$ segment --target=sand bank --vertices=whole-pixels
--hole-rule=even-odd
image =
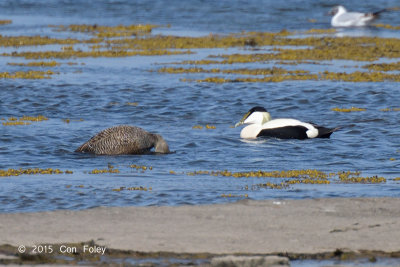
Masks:
[[[215,254],[224,253],[277,253],[281,252],[298,253],[314,253],[334,251],[339,248],[353,251],[368,250],[377,250],[387,252],[400,251],[400,198],[334,198],[330,199],[282,200],[251,201],[243,200],[236,203],[198,206],[156,207],[102,207],[79,211],[62,210],[51,212],[0,214],[0,244],[9,244],[17,247],[21,245],[28,246],[47,243],[56,244],[73,243],[92,240],[98,245],[109,248],[147,252],[164,251],[178,253],[197,253],[206,252]]]

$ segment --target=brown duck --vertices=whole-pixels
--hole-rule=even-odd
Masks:
[[[75,152],[80,152],[93,153],[97,155],[111,155],[134,154],[141,154],[148,153],[153,148],[156,153],[169,153],[170,151],[168,145],[161,135],[150,133],[138,127],[124,125],[120,125],[105,129],[94,136],[88,141],[75,150]]]

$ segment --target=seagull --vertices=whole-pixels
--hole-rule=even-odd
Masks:
[[[119,125],[104,130],[96,134],[88,141],[75,150],[75,152],[81,152],[92,153],[98,155],[111,155],[134,154],[141,154],[148,153],[153,148],[156,153],[162,153],[160,154],[170,153],[168,145],[161,135],[150,133],[138,127],[125,125]]]
[[[240,137],[244,139],[254,139],[258,137],[273,137],[283,139],[300,139],[323,138],[329,138],[333,132],[339,129],[339,127],[335,128],[327,128],[310,123],[303,122],[295,119],[287,118],[274,119],[272,120],[270,115],[264,107],[258,106],[251,108],[235,126],[236,127],[245,124],[250,124],[241,130]]]
[[[388,11],[388,9],[383,9],[379,11],[372,13],[350,12],[348,12],[344,6],[339,5],[334,7],[330,10],[329,15],[332,15],[331,24],[334,27],[349,27],[366,26],[368,25],[379,16],[379,14],[383,12]]]

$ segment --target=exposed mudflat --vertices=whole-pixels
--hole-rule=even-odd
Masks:
[[[49,243],[57,244],[74,243],[92,240],[98,245],[111,249],[131,250],[145,252],[208,253],[216,254],[227,253],[277,253],[281,252],[294,253],[317,253],[334,251],[338,249],[354,251],[369,250],[392,252],[400,250],[400,238],[398,230],[400,226],[400,198],[330,198],[326,199],[250,201],[243,200],[236,203],[211,205],[162,207],[103,207],[79,211],[60,210],[52,212],[0,214],[0,244],[9,244],[15,246],[25,245],[28,249],[31,245]]]

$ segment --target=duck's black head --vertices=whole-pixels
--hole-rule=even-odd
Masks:
[[[267,112],[267,111],[264,107],[258,106],[254,106],[256,107],[251,108],[248,113],[249,114],[253,113],[254,112]]]

